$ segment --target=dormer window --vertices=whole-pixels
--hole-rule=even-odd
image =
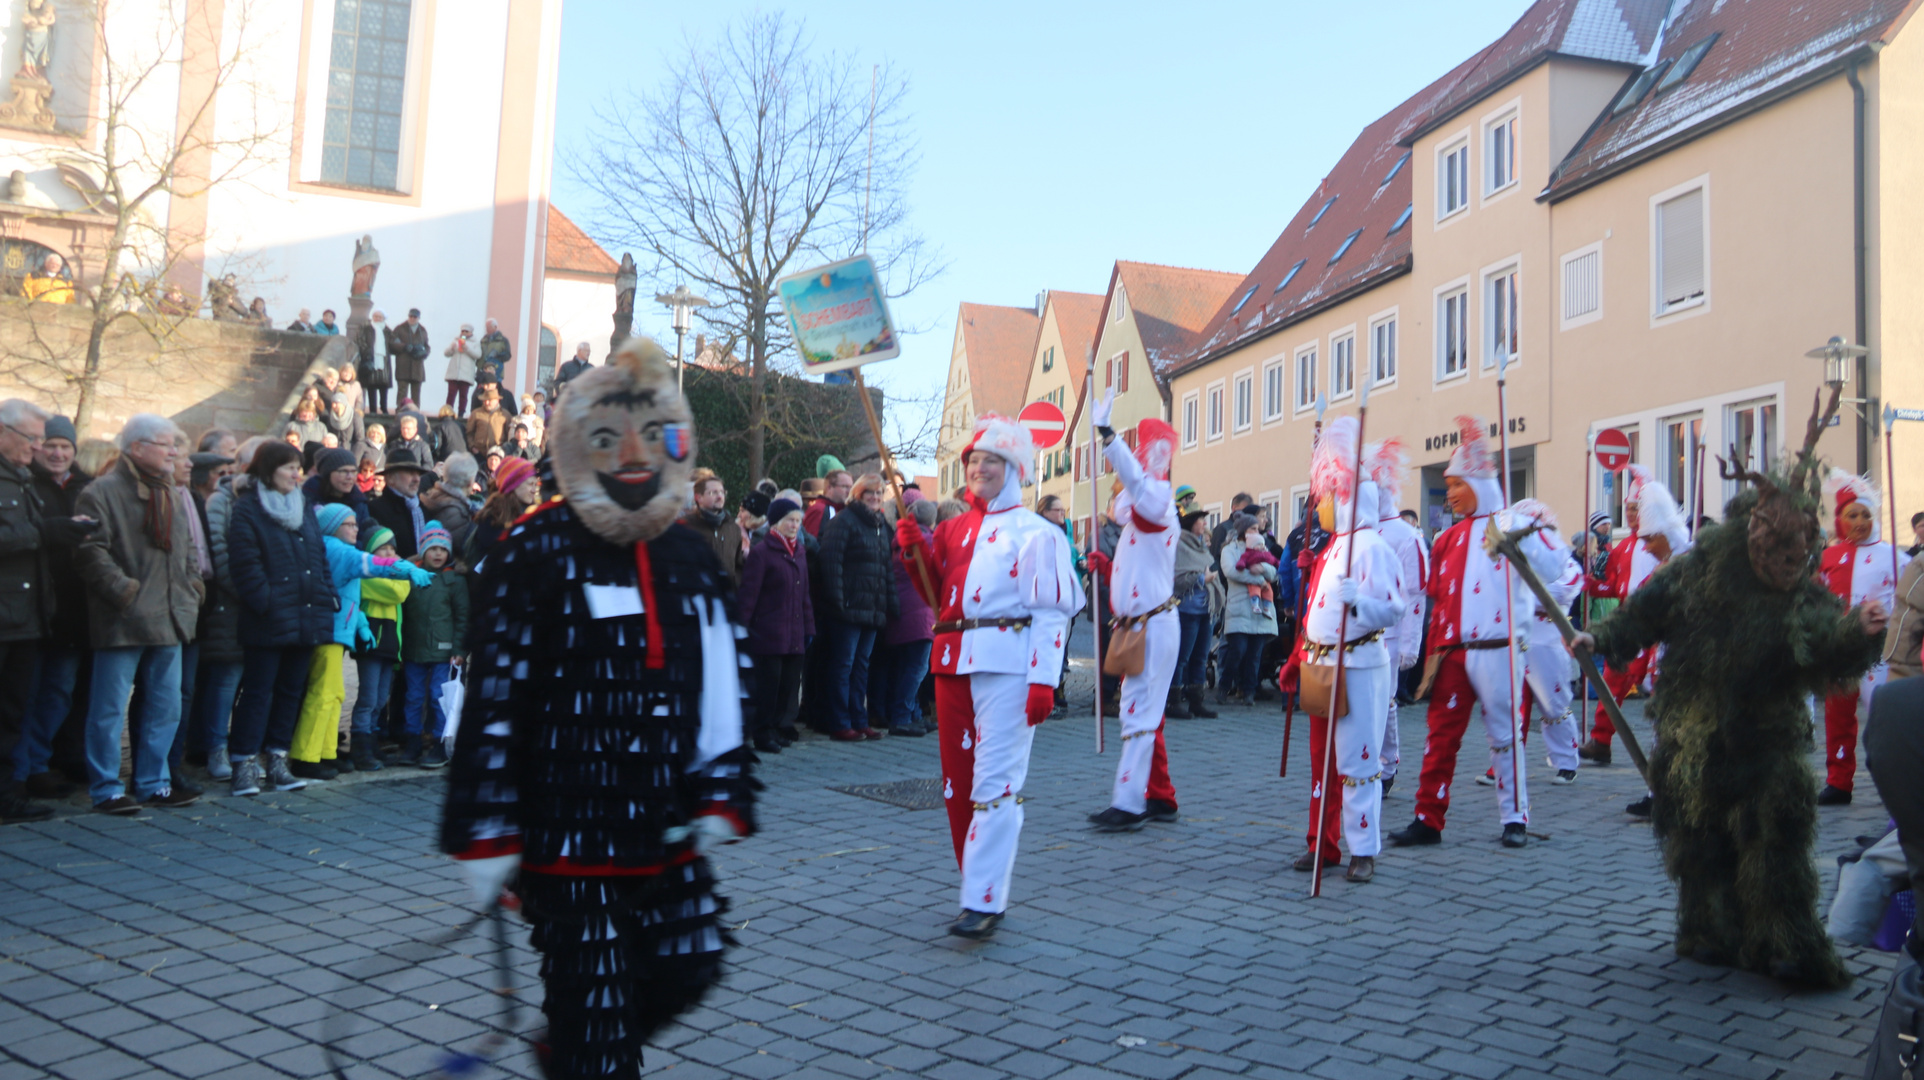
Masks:
[[[1347,252],[1361,234],[1362,230],[1358,229],[1348,235],[1328,261],[1328,265],[1334,266]]]
[[[1306,228],[1306,233],[1309,229],[1313,229],[1320,222],[1337,200],[1337,197],[1331,197],[1319,210]]]
[[[1665,60],[1642,72],[1623,93],[1611,111],[1613,116],[1626,112],[1638,104],[1658,80],[1662,78],[1671,66],[1671,61]]]
[[[1720,35],[1713,34],[1703,40],[1692,45],[1680,55],[1667,73],[1657,82],[1656,89],[1658,93],[1662,93],[1674,87],[1687,79]]]
[[[1279,293],[1288,286],[1303,268],[1307,260],[1298,260],[1289,270],[1274,288],[1273,292]]]

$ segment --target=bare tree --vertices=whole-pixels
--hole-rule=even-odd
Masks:
[[[43,302],[25,305],[27,327],[17,327],[0,352],[0,373],[72,403],[78,430],[88,432],[102,379],[114,376],[102,345],[113,335],[140,335],[140,345],[113,352],[145,356],[150,367],[168,355],[180,324],[198,311],[198,283],[188,271],[208,237],[169,229],[168,221],[182,206],[285,160],[285,118],[292,106],[279,99],[259,65],[261,48],[273,31],[259,0],[231,0],[222,7],[181,0],[103,0],[85,7],[85,21],[69,20],[98,42],[99,89],[85,120],[93,135],[40,153],[43,163],[58,166],[67,184],[82,196],[90,233],[89,264],[77,267],[72,313]]]
[[[769,400],[769,373],[800,370],[775,291],[778,278],[868,250],[895,297],[908,293],[939,271],[924,242],[907,221],[906,188],[918,156],[906,109],[907,82],[885,65],[872,69],[845,55],[815,53],[801,23],[776,13],[751,16],[733,25],[709,48],[690,41],[681,55],[669,59],[663,84],[651,92],[630,91],[598,111],[592,148],[571,160],[571,173],[598,196],[595,221],[610,237],[653,257],[652,276],[666,288],[685,281],[714,303],[699,313],[723,348],[741,348],[751,376],[746,381],[750,473],[761,476],[770,426],[806,426],[807,416],[783,417],[784,402]]]

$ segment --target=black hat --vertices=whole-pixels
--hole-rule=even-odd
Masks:
[[[410,471],[423,474],[428,471],[427,467],[417,462],[414,453],[404,445],[388,452],[382,474],[384,475],[397,471]]]
[[[316,455],[314,472],[324,475],[343,468],[357,468],[358,460],[352,451],[342,447],[326,448]]]
[[[421,314],[420,308],[410,308],[408,312],[408,317],[415,318],[419,318]]]
[[[741,508],[754,517],[761,518],[767,518],[771,502],[769,496],[757,490],[748,492],[741,501]]]
[[[196,468],[210,468],[223,465],[233,464],[236,459],[215,453],[203,451],[194,453],[189,456],[190,464]]]

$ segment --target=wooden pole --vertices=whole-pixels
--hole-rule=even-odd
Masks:
[[[1312,792],[1311,839],[1313,858],[1310,898],[1320,898],[1323,863],[1321,852],[1323,820],[1330,793],[1331,770],[1338,717],[1333,715],[1336,697],[1342,695],[1346,651],[1347,623],[1351,605],[1344,604],[1341,608],[1335,651],[1335,669],[1332,692],[1326,719],[1325,747],[1320,766],[1313,763]],[[1352,571],[1361,510],[1359,503],[1365,437],[1369,380],[1364,380],[1358,387],[1358,427],[1352,485],[1349,540],[1345,547],[1344,577],[1348,578]],[[1306,626],[1298,626],[1298,636],[1306,635]]]
[[[1101,574],[1093,560],[1090,564],[1090,608],[1092,620],[1093,661],[1095,669],[1094,717],[1097,755],[1105,751],[1105,736],[1102,710],[1103,702],[1102,640],[1105,627],[1102,619]],[[1094,379],[1095,360],[1093,348],[1087,356],[1085,373],[1084,392],[1092,406],[1087,410],[1089,419],[1090,481],[1092,498],[1090,520],[1089,546],[1092,553],[1099,553],[1100,521],[1101,509],[1099,455],[1102,449],[1095,423],[1093,402],[1096,391]],[[1105,301],[1104,310],[1106,318],[1107,305]]]
[[[1514,810],[1521,815],[1521,774],[1523,755],[1523,722],[1521,704],[1522,691],[1517,662],[1517,632],[1510,574],[1506,571],[1504,577],[1506,611],[1509,639],[1506,654],[1509,668],[1510,720],[1513,738],[1511,749],[1513,776],[1512,793]],[[1513,504],[1511,483],[1510,456],[1507,433],[1507,375],[1508,357],[1506,353],[1498,359],[1499,429],[1503,497],[1506,508]]]
[[[861,368],[852,369],[853,383],[858,393],[871,433],[876,445],[885,480],[894,485],[898,497],[907,479],[898,471],[893,457],[883,438],[877,414],[862,375]]]

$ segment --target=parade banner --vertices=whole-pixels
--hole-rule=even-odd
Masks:
[[[887,309],[884,292],[871,257],[863,255],[778,280],[777,287],[799,355],[808,374],[820,374],[844,370],[899,356],[900,350],[895,329]]]

